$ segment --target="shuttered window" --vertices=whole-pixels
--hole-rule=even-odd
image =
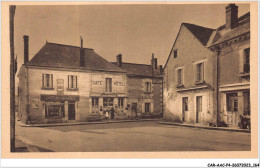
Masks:
[[[71,89],[77,89],[77,76],[75,75],[69,75],[68,78],[68,88]]]
[[[53,74],[42,74],[42,88],[53,88]]]
[[[106,92],[112,92],[112,78],[106,78]]]
[[[200,82],[204,80],[204,64],[202,63],[198,63],[197,65],[197,69],[196,82]]]

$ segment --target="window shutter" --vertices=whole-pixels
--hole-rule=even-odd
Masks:
[[[51,74],[51,88],[53,88],[53,74]]]
[[[202,63],[201,66],[201,80],[204,80],[204,63]]]
[[[44,74],[42,74],[42,88],[46,87],[44,85]]]
[[[197,64],[197,77],[196,81],[199,81],[200,79],[200,64]]]
[[[77,76],[74,77],[76,77],[76,81],[75,88],[79,88],[77,86]]]
[[[70,76],[68,74],[68,88],[70,88],[69,85],[69,78]]]

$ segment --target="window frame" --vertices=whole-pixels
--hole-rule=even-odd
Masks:
[[[244,56],[243,67],[243,73],[250,73],[250,47],[245,49],[244,50],[244,55],[243,58]]]
[[[147,82],[146,80],[145,85],[145,93],[152,93],[152,83],[151,82]]]
[[[67,90],[78,90],[78,83],[77,78],[78,80],[77,75],[68,75],[68,83]],[[75,81],[75,86],[74,83],[74,79]],[[72,84],[72,88],[71,86]]]
[[[97,97],[92,97],[92,108],[98,108],[99,106],[99,98]]]
[[[151,103],[145,103],[145,113],[151,113]],[[147,107],[148,107],[148,111],[147,112]],[[147,106],[147,105],[148,105],[148,106]]]
[[[54,89],[53,86],[53,74],[51,74],[43,73],[42,76],[42,89],[49,90],[53,90]],[[48,79],[48,83],[47,80],[47,78]],[[48,78],[47,77],[48,75]]]
[[[178,50],[176,49],[174,50],[173,51],[173,57],[176,58],[178,57]]]
[[[196,64],[196,84],[199,84],[204,83],[204,76],[205,70],[204,72],[205,67],[204,69],[205,65],[204,62],[200,62]]]
[[[179,87],[183,87],[184,85],[184,68],[183,67],[181,68],[177,68],[176,70],[177,82],[176,80],[177,86],[176,84],[177,88]]]
[[[124,106],[124,98],[118,98],[118,108],[123,108]]]
[[[105,91],[105,92],[110,93],[112,92],[112,78],[106,78]]]

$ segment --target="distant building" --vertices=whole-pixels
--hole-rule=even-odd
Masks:
[[[239,126],[239,116],[245,116],[250,119],[250,14],[248,13],[238,18],[238,8],[235,4],[231,4],[226,7],[226,24],[216,29],[212,29],[186,23],[182,24],[167,61],[164,68],[164,110],[165,108],[164,118],[176,121],[186,122],[190,123],[213,124],[224,122],[230,126]]]
[[[47,42],[33,58],[29,62],[28,57],[28,36],[24,36],[25,48],[24,64],[22,66],[18,75],[19,79],[19,100],[21,107],[19,108],[22,115],[22,121],[26,123],[45,123],[54,122],[87,121],[92,119],[102,118],[104,115],[104,111],[109,110],[113,108],[121,111],[126,112],[127,101],[126,72],[106,60],[100,56],[92,49],[80,47],[51,43]],[[116,118],[118,114],[110,112],[110,118]]]
[[[219,121],[223,121],[231,126],[235,126],[239,125],[240,121],[240,115],[250,119],[250,52],[250,13],[247,13],[239,18],[238,17],[238,8],[235,4],[231,4],[226,7],[226,24],[218,28],[213,42],[209,49],[216,52],[216,56],[219,60],[219,85],[219,97],[218,95],[219,103]]]
[[[128,102],[127,107],[129,115],[133,116],[149,117],[151,116],[158,117],[162,116],[162,82],[163,78],[162,73],[162,66],[157,66],[157,58],[152,57],[151,65],[141,64],[130,63],[122,62],[122,56],[120,53],[117,57],[117,62],[113,62],[113,64],[126,71],[127,79],[127,90]]]
[[[215,107],[216,103],[214,97],[216,97],[216,85],[214,81],[216,62],[213,52],[208,49],[207,46],[215,32],[215,30],[191,24],[183,23],[181,26],[177,37],[172,48],[164,69],[164,82],[165,80],[164,89],[164,117],[167,119],[182,122],[207,124],[216,122],[214,118],[216,115]]]

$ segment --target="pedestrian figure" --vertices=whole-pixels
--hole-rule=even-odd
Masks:
[[[105,115],[106,120],[108,120],[109,114],[107,109]]]
[[[114,119],[114,113],[115,111],[113,107],[111,109],[111,119]]]

